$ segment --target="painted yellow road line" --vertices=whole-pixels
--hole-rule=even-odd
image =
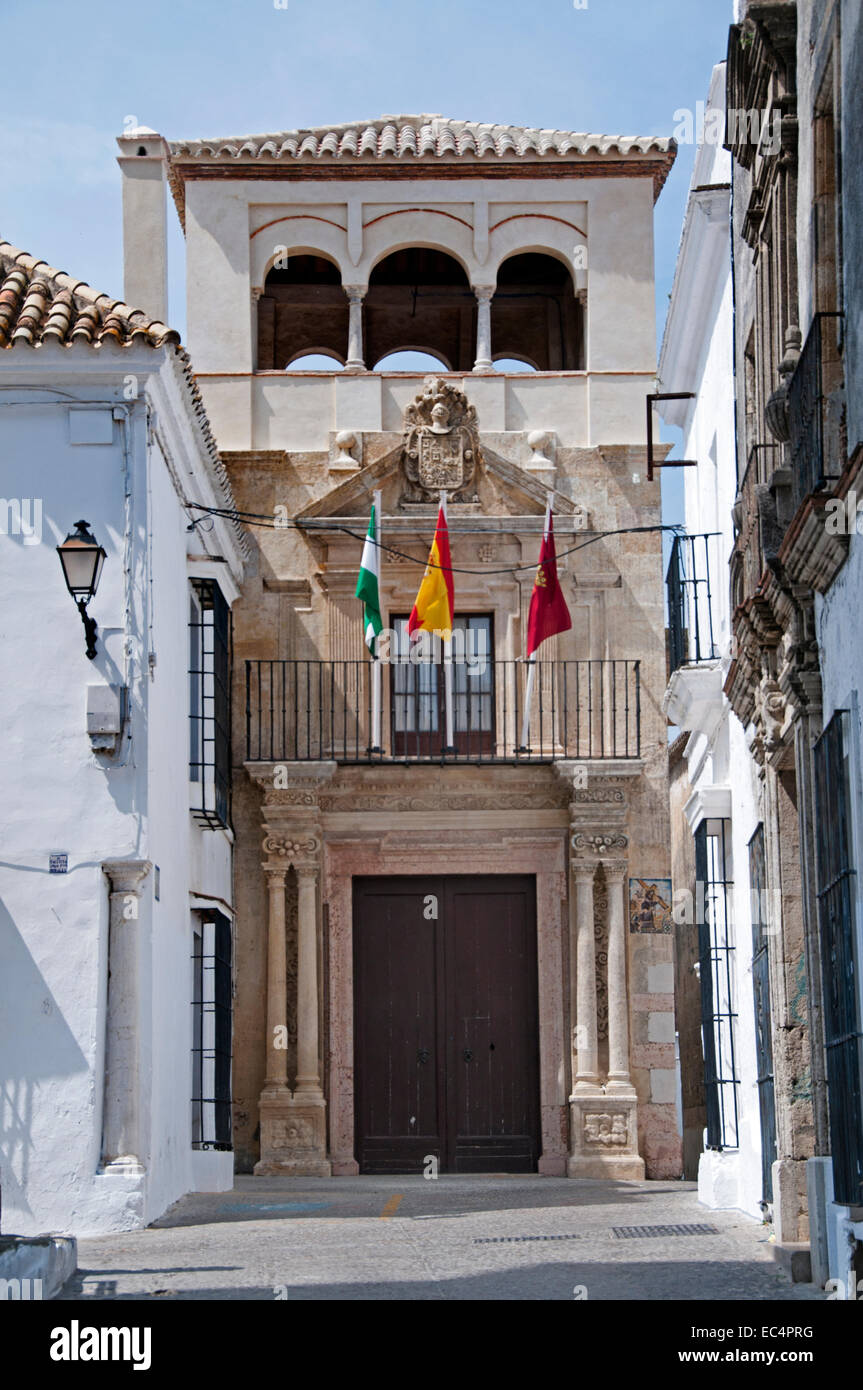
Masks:
[[[403,1199],[403,1194],[396,1194],[387,1201],[381,1213],[381,1219],[388,1219],[395,1215]]]

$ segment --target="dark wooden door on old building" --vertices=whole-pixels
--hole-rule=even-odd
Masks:
[[[430,1155],[437,1157],[442,1172],[535,1172],[539,1151],[539,1051],[534,878],[526,877],[419,877],[354,879],[354,950],[356,1151],[361,1173],[419,1173]]]

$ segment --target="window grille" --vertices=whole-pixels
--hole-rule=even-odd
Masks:
[[[855,1205],[863,1204],[863,1115],[860,1006],[858,997],[860,961],[855,940],[856,871],[853,864],[849,758],[848,711],[838,711],[815,746],[815,768],[817,839],[817,890],[823,983],[825,1040],[835,1201]]]
[[[230,1150],[232,1146],[231,1129],[232,979],[231,953],[232,949],[230,920],[220,912],[202,913],[193,930],[193,983],[192,1002],[193,1024],[192,1065],[192,1146],[196,1149]]]
[[[773,1201],[772,1169],[777,1153],[770,986],[766,901],[766,874],[763,825],[759,825],[749,843],[750,894],[753,941],[753,977],[757,1079],[759,1099],[762,1163],[762,1199],[766,1204]]]
[[[702,1005],[702,1031],[707,1119],[707,1148],[719,1149],[738,1148],[738,1084],[735,1049],[736,1015],[734,980],[734,949],[731,915],[730,840],[730,820],[708,820],[701,823],[695,833],[695,855],[698,898],[703,894],[703,908],[698,914],[700,977]]]
[[[190,750],[189,754],[190,808],[198,823],[212,829],[228,826],[229,820],[230,768],[230,609],[216,581],[208,579],[195,579],[191,581],[189,631]]]

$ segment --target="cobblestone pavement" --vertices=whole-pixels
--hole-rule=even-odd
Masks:
[[[79,1240],[79,1271],[62,1296],[67,1299],[308,1300],[613,1300],[798,1301],[824,1298],[813,1286],[794,1285],[771,1256],[769,1230],[739,1213],[712,1211],[699,1205],[693,1183],[572,1181],[526,1176],[476,1177],[443,1176],[434,1181],[416,1177],[336,1179],[238,1178],[231,1193],[186,1196],[148,1230]],[[710,1227],[709,1231],[674,1233],[668,1226]]]

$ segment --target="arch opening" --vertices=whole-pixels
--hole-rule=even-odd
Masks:
[[[422,348],[402,347],[387,354],[375,363],[373,370],[386,372],[393,371],[421,372],[425,373],[442,370],[449,373],[452,369],[450,364],[439,355],[431,353]]]
[[[540,371],[584,370],[584,318],[582,306],[576,298],[571,273],[562,261],[546,253],[529,252],[516,254],[506,259],[499,268],[496,288],[491,307],[491,331],[496,370],[501,359],[524,363]]]
[[[258,370],[279,369],[286,365],[296,369],[297,359],[308,354],[333,356],[340,365],[344,363],[347,340],[349,309],[338,266],[319,254],[288,255],[286,267],[274,266],[267,275],[263,292],[258,301],[257,326],[258,347],[257,362]]]
[[[312,348],[308,351],[304,350],[299,353],[286,364],[284,370],[291,372],[322,371],[344,370],[344,359],[340,355],[325,349]]]
[[[427,354],[446,370],[470,371],[475,358],[476,300],[463,267],[451,255],[429,248],[411,247],[394,252],[382,259],[373,269],[363,307],[366,361],[377,363],[375,370],[400,369],[380,366],[390,355],[407,351]]]

